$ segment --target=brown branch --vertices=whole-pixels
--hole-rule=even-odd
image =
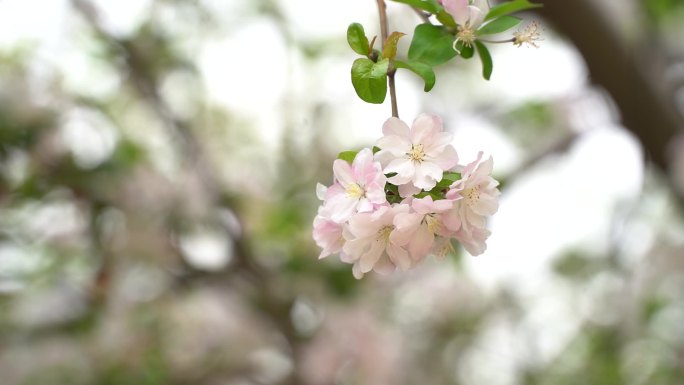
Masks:
[[[390,59],[390,63],[387,74],[388,78],[392,112],[392,117],[399,117],[398,112],[395,81],[395,75],[396,71],[393,67],[392,59]],[[376,0],[379,14],[380,22],[382,45],[383,51],[389,34],[389,30],[386,9],[386,5],[384,0]]]
[[[425,23],[432,24],[429,18],[428,14],[417,8],[412,6],[411,9],[420,17],[424,24]]]

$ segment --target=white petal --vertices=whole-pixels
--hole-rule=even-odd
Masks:
[[[358,262],[353,265],[352,270],[353,276],[358,280],[362,278],[363,278],[364,274],[361,270],[360,267],[360,262],[359,264]]]
[[[433,163],[429,162],[423,162],[415,169],[414,184],[417,187],[427,191],[435,187],[436,183],[441,180],[443,175],[443,171],[440,167]]]
[[[483,23],[485,16],[486,16],[484,12],[478,8],[473,6],[469,6],[468,9],[468,15],[469,13],[468,20],[469,26],[474,29],[476,29]]]
[[[455,149],[452,145],[447,145],[439,155],[429,160],[436,164],[441,168],[446,171],[451,169],[458,164],[459,159]]]
[[[397,179],[411,178],[415,172],[415,167],[413,161],[405,158],[399,158],[389,163],[385,168],[384,172],[388,174],[391,173],[397,173],[397,175],[388,179],[391,180],[399,181]],[[398,184],[394,182],[390,183]]]
[[[383,150],[388,151],[396,157],[402,156],[408,152],[411,148],[411,144],[408,139],[395,135],[387,135],[382,137],[376,142],[376,146]]]
[[[316,188],[316,196],[317,196],[319,200],[324,200],[327,189],[328,188],[320,183],[317,183]]]
[[[327,204],[331,211],[330,217],[334,222],[341,223],[347,221],[356,211],[359,200],[354,198],[351,198],[345,195],[338,195]]]

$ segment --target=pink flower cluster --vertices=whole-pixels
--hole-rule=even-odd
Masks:
[[[494,214],[498,208],[498,182],[491,177],[493,162],[491,158],[483,161],[481,152],[476,160],[464,166],[458,164],[458,156],[451,143],[452,135],[443,131],[441,118],[423,113],[415,119],[411,128],[397,118],[388,118],[383,127],[383,137],[377,141],[375,154],[369,147],[358,152],[351,163],[339,158],[333,162],[334,183],[328,187],[318,184],[317,195],[323,202],[313,223],[313,238],[322,251],[318,259],[339,253],[342,262],[353,264],[353,274],[358,279],[371,270],[381,273],[389,273],[398,268],[405,271],[419,263],[430,253],[442,257],[452,249],[451,239],[458,240],[471,255],[484,253],[490,232],[486,229],[486,217]]]

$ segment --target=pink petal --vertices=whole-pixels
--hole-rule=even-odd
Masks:
[[[437,132],[432,138],[429,144],[425,144],[424,150],[427,156],[434,157],[438,156],[443,152],[445,147],[451,144],[453,140],[453,134],[446,132]]]
[[[427,114],[421,114],[415,119],[411,128],[411,135],[410,139],[412,144],[422,144],[425,146],[429,146],[432,141],[434,136],[439,132],[442,131],[442,124],[441,119],[436,116]]]
[[[457,24],[464,25],[467,20],[468,15],[467,10],[468,4],[468,0],[443,0],[443,5],[447,12],[453,17]]]
[[[409,135],[409,129],[408,125],[399,119],[395,117],[390,117],[383,125],[383,134],[387,136],[390,135],[394,135],[408,139]]]
[[[442,214],[441,218],[442,222],[447,229],[454,232],[460,230],[462,221],[459,213],[458,206],[455,206],[455,208],[443,214]],[[455,204],[458,205],[458,203]]]
[[[439,155],[430,160],[444,170],[449,170],[458,164],[459,159],[455,149],[452,145],[447,145]]]
[[[336,159],[333,163],[333,167],[334,175],[337,181],[345,188],[349,185],[356,182],[352,169],[349,163],[341,159]]]
[[[378,241],[373,241],[371,246],[366,253],[361,256],[359,260],[360,264],[360,268],[363,273],[366,273],[372,270],[375,263],[379,260],[383,253],[385,248],[385,243]]]
[[[389,256],[391,261],[402,270],[406,271],[410,268],[412,263],[408,253],[405,249],[391,243],[387,247],[387,253]]]
[[[434,235],[427,227],[427,225],[421,225],[418,230],[415,234],[413,239],[409,246],[409,250],[414,261],[420,261],[424,259],[430,251],[433,245],[434,241]]]
[[[403,198],[408,197],[409,197],[420,192],[421,190],[420,188],[416,187],[411,183],[405,183],[407,184],[402,184],[398,186],[399,195]]]
[[[364,148],[356,154],[351,167],[354,175],[357,182],[363,180],[365,175],[374,171],[374,163],[373,154],[371,150],[367,148]]]
[[[391,262],[389,258],[385,257],[383,257],[376,263],[373,269],[373,271],[374,271],[380,274],[385,275],[389,274],[395,271],[396,270],[396,266]]]

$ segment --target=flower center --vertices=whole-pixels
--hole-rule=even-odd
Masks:
[[[458,31],[456,35],[457,38],[453,45],[455,45],[457,41],[462,41],[465,47],[472,47],[472,45],[476,39],[475,30],[466,23],[466,26],[458,26]]]
[[[363,188],[362,188],[357,184],[355,183],[351,183],[353,184],[348,185],[345,191],[348,197],[355,199],[359,199],[365,195],[365,192]]]
[[[541,32],[539,30],[539,24],[535,21],[524,29],[513,33],[514,39],[513,44],[519,47],[525,44],[538,48],[537,41],[544,40],[541,36]]]
[[[382,242],[386,244],[389,243],[389,239],[390,235],[394,228],[393,226],[383,226],[377,233],[377,239]]]
[[[416,145],[412,145],[411,149],[407,154],[410,160],[420,163],[420,162],[424,161],[425,155],[426,155],[424,151],[423,146],[422,144],[418,144]]]
[[[465,197],[467,205],[471,206],[475,204],[479,201],[480,197],[480,187],[479,185],[471,188],[465,191],[466,192],[462,195]]]
[[[424,220],[427,225],[429,231],[433,233],[437,233],[441,229],[441,225],[440,221],[436,219],[433,215],[426,215],[424,219]]]

